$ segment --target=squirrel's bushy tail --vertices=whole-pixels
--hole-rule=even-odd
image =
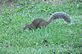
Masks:
[[[70,23],[71,22],[70,17],[67,13],[63,12],[56,12],[51,15],[49,20],[47,21],[50,23],[55,20],[58,19],[64,19],[64,21],[67,21],[65,22]]]

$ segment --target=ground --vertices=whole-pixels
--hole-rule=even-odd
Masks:
[[[71,4],[73,3],[69,4],[70,3],[66,4],[58,5],[54,5],[46,3],[41,3],[43,2],[37,3],[33,3],[29,2],[25,3],[23,2],[19,2],[19,3],[11,5],[12,6],[7,6],[10,4],[3,6],[2,7],[0,11],[1,12],[0,15],[0,54],[81,54],[82,52],[82,11],[81,13],[82,9],[82,8],[80,4],[77,5],[78,4]],[[71,23],[67,24],[63,21],[65,20],[57,20],[50,24],[45,28],[43,28],[35,30],[31,30],[29,31],[28,29],[24,31],[22,31],[22,30],[26,23],[28,24],[32,22],[34,19],[39,17],[45,19],[43,20],[48,20],[49,16],[54,12],[62,12],[60,11],[68,13],[71,18]],[[79,5],[79,7],[77,6]]]

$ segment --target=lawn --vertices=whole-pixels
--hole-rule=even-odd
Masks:
[[[79,7],[73,4],[69,4],[55,5],[43,3],[26,3],[22,4],[20,3],[18,4],[14,4],[14,6],[10,7],[9,7],[5,5],[2,8],[0,12],[1,12],[0,15],[0,54],[82,54],[82,11],[81,13],[82,9],[81,5],[79,5]],[[71,23],[67,24],[63,21],[65,20],[60,19],[53,22],[46,27],[45,28],[43,27],[40,29],[32,30],[28,30],[28,29],[24,31],[22,31],[24,26],[25,26],[26,23],[29,24],[35,19],[38,18],[43,18],[44,20],[48,20],[50,15],[55,12],[65,12],[69,14],[71,18]]]

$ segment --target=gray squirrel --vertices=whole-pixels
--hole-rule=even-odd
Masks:
[[[71,22],[70,17],[67,13],[63,12],[56,12],[54,13],[50,16],[48,21],[46,21],[41,18],[34,19],[31,24],[27,25],[24,25],[26,26],[22,29],[24,30],[28,28],[30,30],[39,28],[44,27],[45,27],[53,21],[57,19],[64,19],[64,21],[67,21],[65,22],[70,23]]]

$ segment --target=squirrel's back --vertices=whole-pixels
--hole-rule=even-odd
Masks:
[[[33,20],[32,24],[35,26],[36,26],[36,29],[38,27],[45,26],[49,23],[41,18],[36,18],[38,19]]]

